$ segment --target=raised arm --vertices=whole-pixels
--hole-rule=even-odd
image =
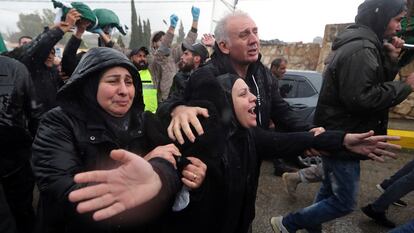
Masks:
[[[67,43],[64,50],[62,60],[62,70],[66,75],[70,77],[75,69],[79,61],[76,55],[82,41],[82,37],[87,28],[90,24],[90,22],[86,20],[82,19],[80,19],[77,24],[76,31],[71,37],[69,41]]]
[[[67,32],[71,30],[74,26],[77,20],[79,20],[81,15],[73,8],[67,13],[65,21],[58,23],[54,26],[51,29],[47,30],[37,37],[25,47],[25,53],[23,56],[22,61],[27,67],[32,67],[32,64],[36,63],[40,64],[45,62],[50,52],[57,42],[62,39],[63,35]]]

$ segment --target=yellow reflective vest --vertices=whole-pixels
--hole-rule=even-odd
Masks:
[[[139,72],[139,76],[140,74],[143,90],[143,95],[145,107],[145,110],[148,111],[155,112],[157,109],[157,91],[155,86],[153,82],[152,81],[151,75],[148,68],[144,70],[140,70]]]

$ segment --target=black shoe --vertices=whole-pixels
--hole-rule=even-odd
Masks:
[[[408,204],[400,199],[392,203],[393,205],[401,207],[405,207],[409,205]],[[381,184],[377,184],[376,187],[381,193],[384,193],[385,191],[383,187],[382,188]]]
[[[379,224],[386,227],[391,228],[395,228],[396,226],[395,224],[386,217],[385,212],[376,212],[372,209],[372,205],[370,204],[366,206],[361,208],[362,212],[366,215],[374,220]]]

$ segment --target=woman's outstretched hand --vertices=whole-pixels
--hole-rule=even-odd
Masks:
[[[389,141],[393,141],[400,140],[400,137],[396,136],[378,135],[374,136],[374,131],[370,131],[365,133],[350,133],[346,134],[343,143],[346,148],[351,151],[360,154],[365,155],[371,159],[377,161],[384,162],[383,156],[391,157],[395,159],[397,156],[396,154],[386,150],[393,149],[401,149],[401,146],[386,142]]]
[[[93,216],[94,220],[98,221],[106,219],[116,215],[124,211],[138,206],[150,200],[158,194],[161,189],[162,184],[160,178],[149,163],[140,156],[124,150],[113,150],[110,155],[113,159],[122,163],[118,168],[110,170],[92,171],[77,174],[74,178],[76,183],[97,183],[74,191],[69,194],[69,200],[72,202],[79,202],[77,209],[78,213],[94,212]]]

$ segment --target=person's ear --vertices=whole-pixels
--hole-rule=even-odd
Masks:
[[[220,49],[222,53],[227,54],[229,54],[230,50],[229,51],[228,44],[224,41],[222,41],[218,43],[219,49]]]
[[[201,62],[201,57],[199,56],[194,56],[194,58],[193,58],[195,63],[196,63],[200,64]]]

